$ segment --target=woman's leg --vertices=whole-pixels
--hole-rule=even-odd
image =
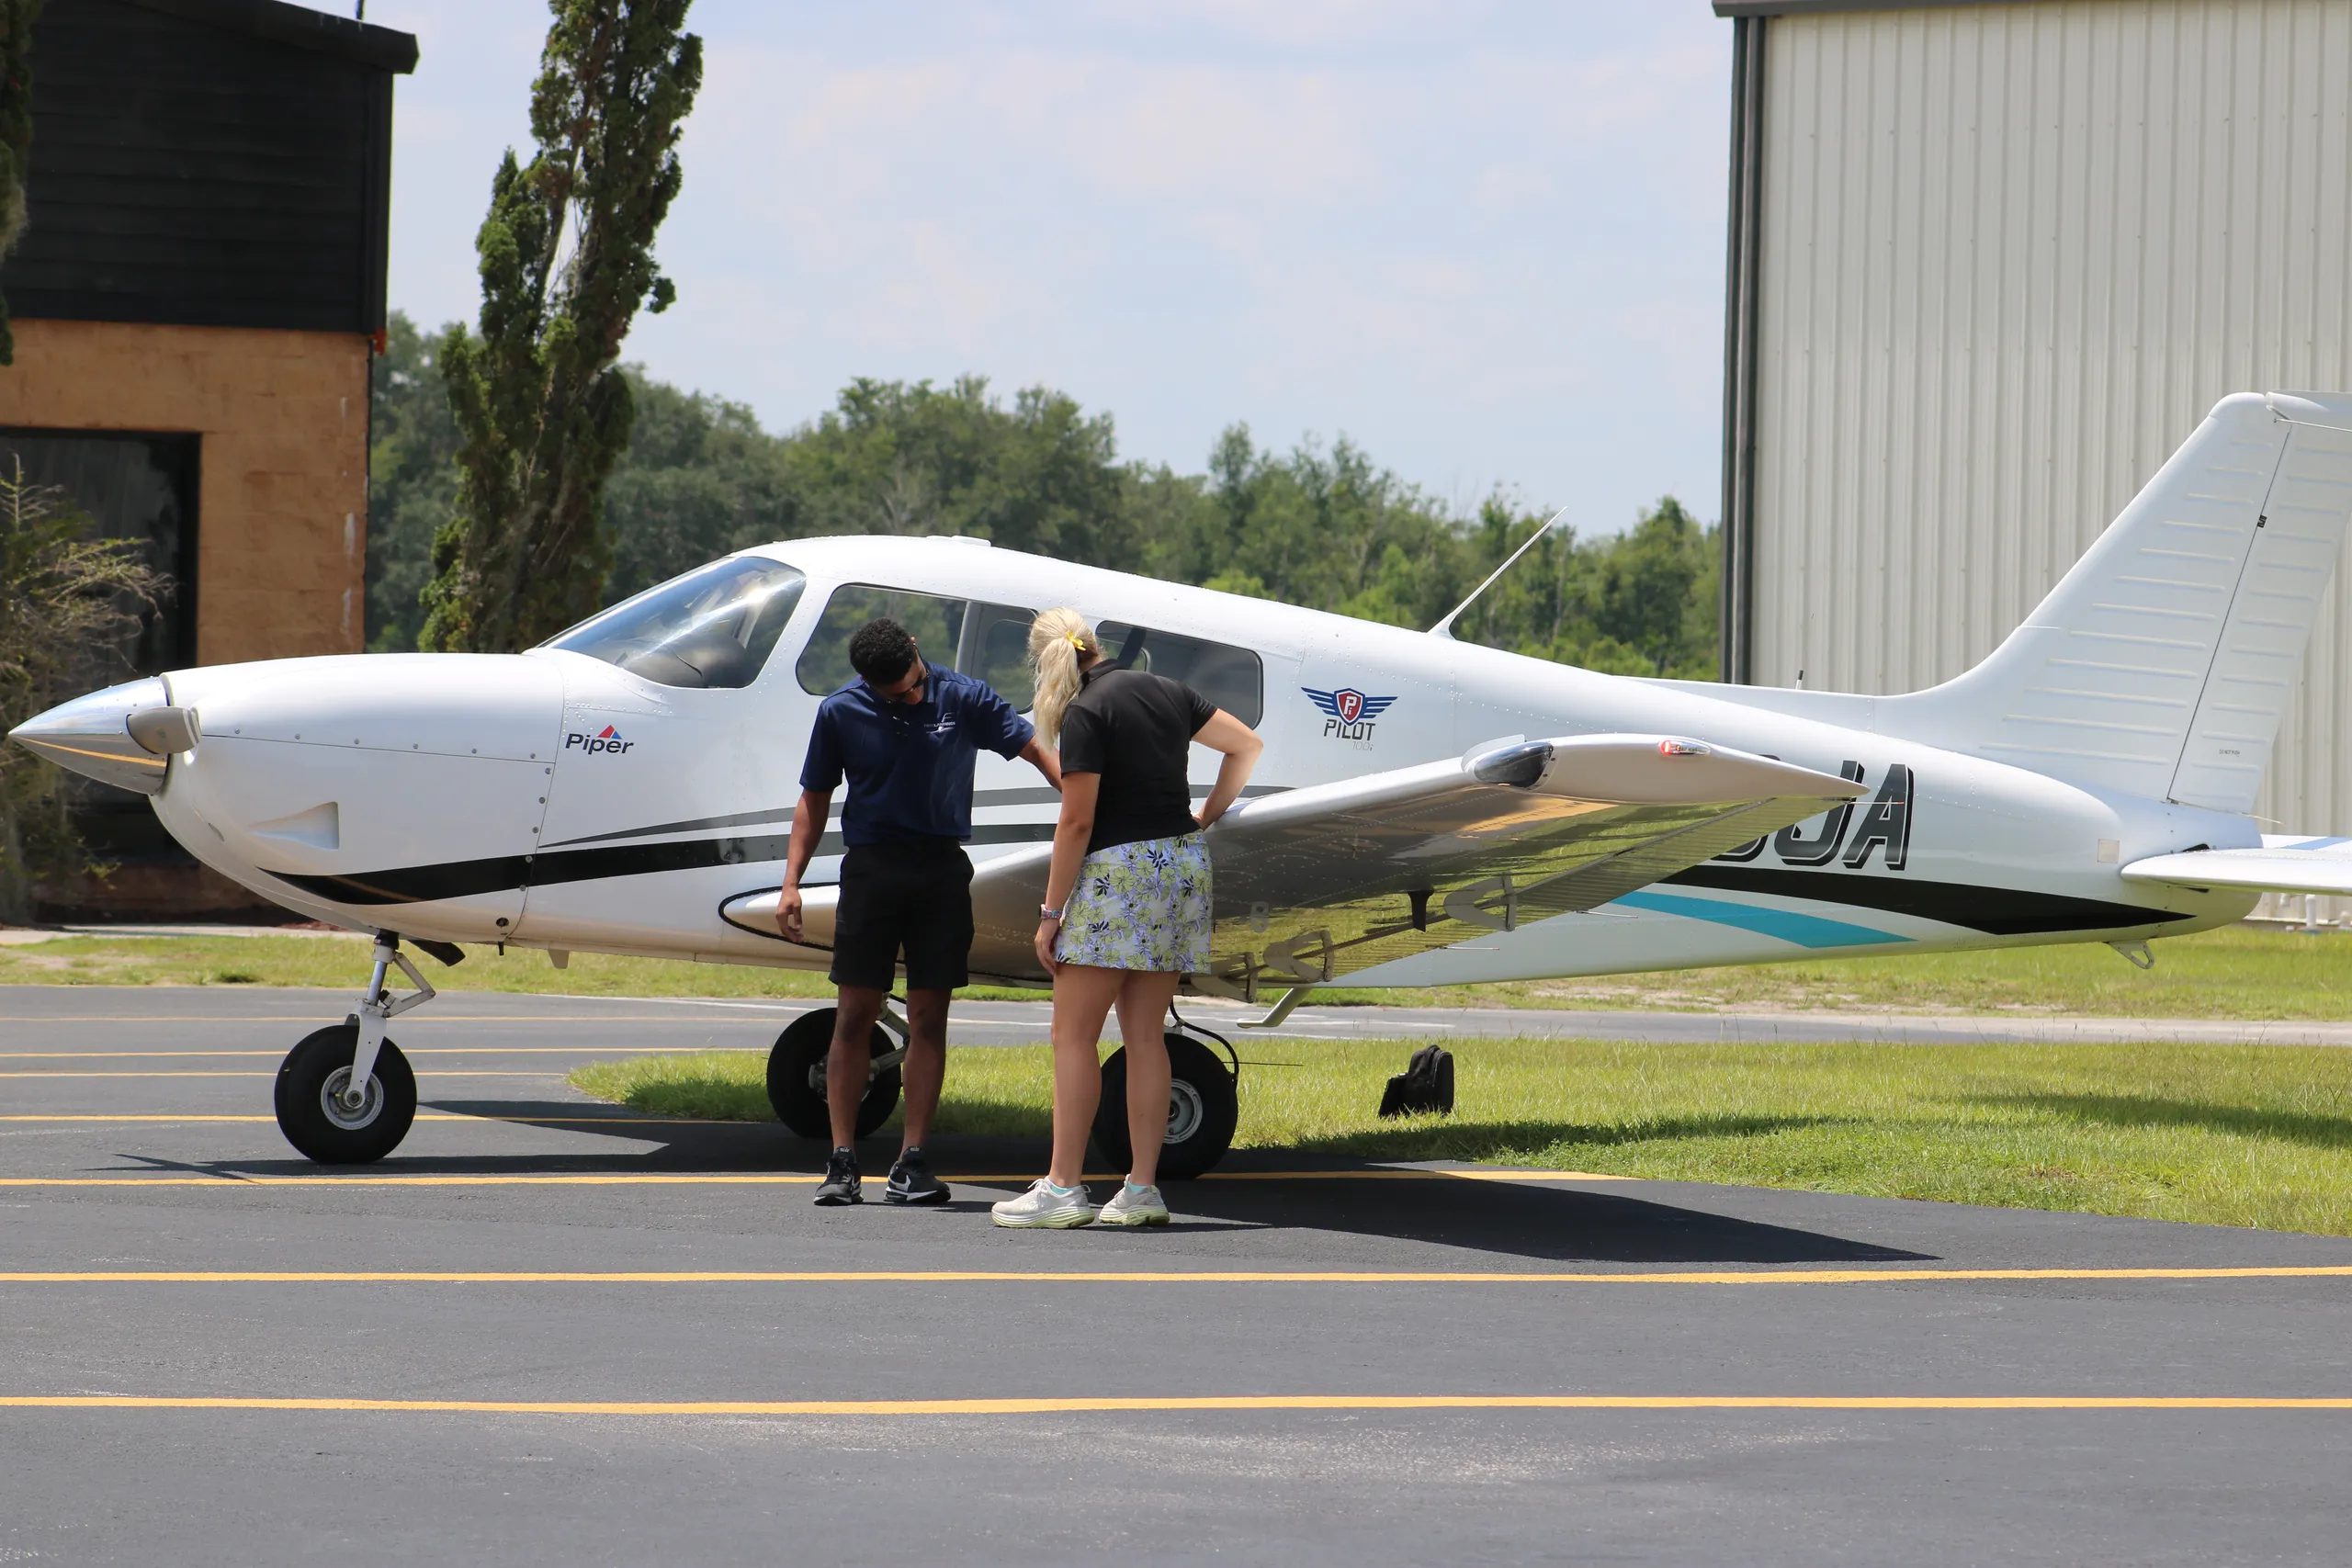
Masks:
[[[1132,1161],[1128,1179],[1138,1186],[1155,1185],[1158,1161],[1165,1136],[1170,1106],[1170,1066],[1165,1042],[1167,1013],[1182,978],[1177,973],[1127,972],[1118,994],[1118,1009],[1126,1057],[1126,1093]]]
[[[1059,1187],[1072,1187],[1080,1183],[1086,1149],[1101,1093],[1099,1045],[1103,1023],[1127,972],[1065,964],[1055,980],[1051,1033],[1054,1051],[1053,1149],[1049,1178]]]

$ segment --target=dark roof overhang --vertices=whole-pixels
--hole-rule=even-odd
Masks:
[[[345,59],[352,62],[395,73],[413,73],[419,57],[415,36],[278,0],[126,0],[141,8]]]

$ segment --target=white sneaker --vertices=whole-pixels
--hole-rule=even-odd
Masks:
[[[1096,1220],[1096,1210],[1090,1201],[1083,1184],[1072,1189],[1058,1189],[1047,1179],[1040,1179],[1023,1195],[992,1204],[991,1213],[996,1224],[1001,1226],[1069,1228],[1087,1225]]]
[[[1128,1182],[1123,1183],[1118,1192],[1102,1207],[1095,1217],[1098,1224],[1114,1226],[1164,1225],[1170,1223],[1170,1213],[1157,1185],[1139,1187]]]

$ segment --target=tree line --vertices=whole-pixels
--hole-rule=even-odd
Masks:
[[[1436,622],[1545,521],[1500,491],[1466,515],[1397,477],[1346,438],[1280,451],[1259,445],[1245,424],[1225,430],[1198,474],[1119,458],[1113,418],[1045,387],[1001,396],[977,375],[944,385],[857,379],[841,391],[834,407],[787,433],[768,433],[744,405],[654,380],[624,367],[634,421],[603,489],[600,551],[609,562],[599,599],[608,604],[734,549],[780,539],[854,533],[974,535],[1007,547],[1422,629]],[[1613,673],[1717,678],[1718,538],[1668,495],[1616,535],[1555,529],[1456,625],[1463,639]],[[395,311],[385,354],[375,362],[368,582],[368,648],[411,650],[424,632],[436,537],[462,510],[461,436],[445,379],[451,349],[466,354],[460,328],[426,332]]]

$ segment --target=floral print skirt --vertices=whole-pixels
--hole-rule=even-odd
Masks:
[[[1104,968],[1153,972],[1204,973],[1209,969],[1212,929],[1211,864],[1202,834],[1196,833],[1118,845],[1087,854],[1067,904],[1055,953],[1059,962]]]

